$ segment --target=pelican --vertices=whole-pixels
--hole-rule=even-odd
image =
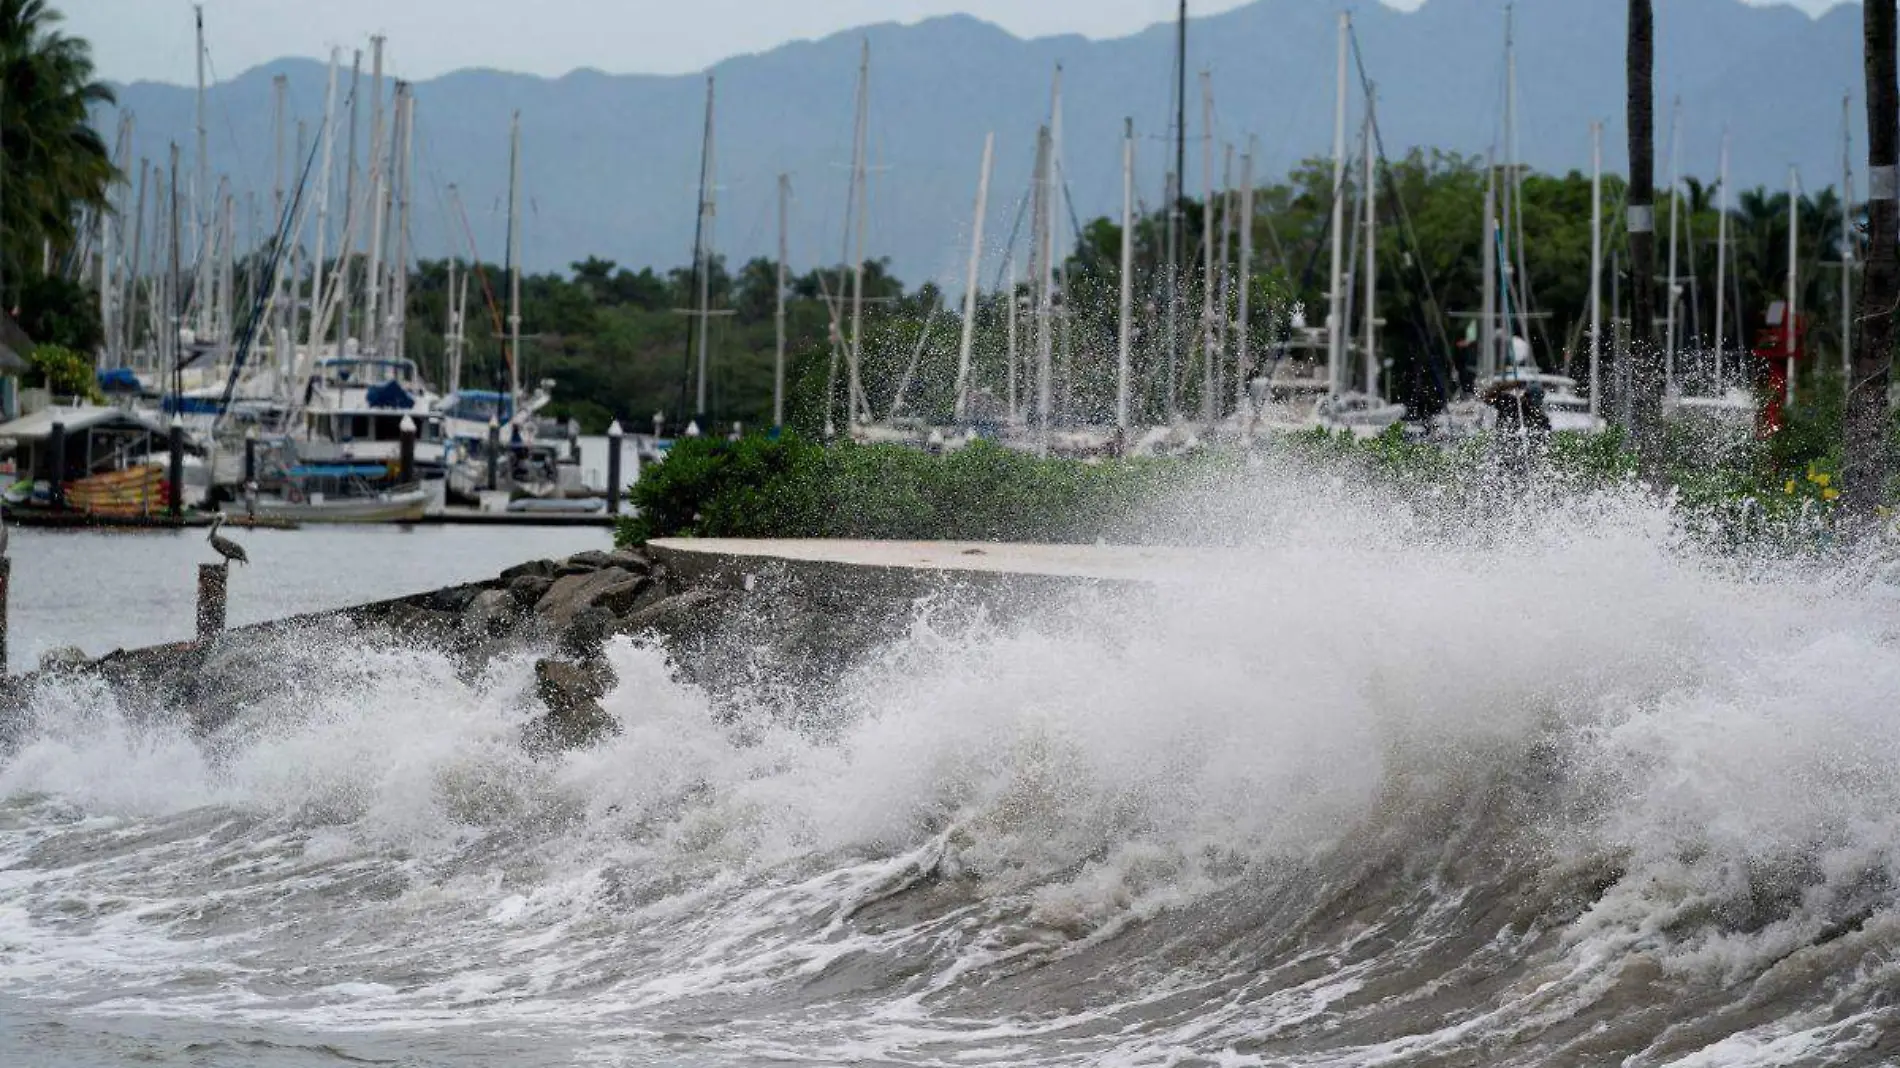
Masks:
[[[213,517],[207,540],[214,550],[228,562],[234,561],[240,564],[248,564],[248,558],[243,548],[231,540],[219,536],[218,531],[225,518],[221,512]]]

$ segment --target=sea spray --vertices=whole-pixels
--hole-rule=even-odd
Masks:
[[[620,683],[603,701],[624,732],[582,752],[534,758],[516,744],[533,706],[525,654],[471,677],[442,656],[344,639],[284,650],[283,688],[207,739],[75,683],[46,684],[29,738],[1,764],[0,993],[38,1006],[310,1033],[455,1031],[443,1059],[481,1063],[509,1035],[533,1034],[578,1059],[721,1064],[772,1058],[968,1064],[1880,1063],[1898,1032],[1900,736],[1890,718],[1900,672],[1888,572],[1873,565],[1821,583],[1812,564],[1717,554],[1635,487],[1553,495],[1529,488],[1438,508],[1318,473],[1243,471],[1183,495],[1154,523],[1228,548],[1139,585],[1090,587],[1016,615],[937,601],[821,685],[787,686],[761,654],[752,683],[700,684],[658,643],[618,638],[606,652]]]

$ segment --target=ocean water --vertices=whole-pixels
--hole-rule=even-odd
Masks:
[[[14,672],[34,669],[45,651],[75,646],[96,657],[119,648],[139,648],[194,637],[197,566],[220,561],[206,542],[207,531],[68,531],[17,528],[9,530],[11,566],[7,657]],[[251,565],[233,565],[228,592],[227,623],[238,626],[309,612],[335,609],[486,578],[525,560],[611,547],[612,531],[608,528],[312,526],[292,531],[226,529],[223,534],[245,547]]]
[[[787,679],[761,661],[755,683],[703,689],[658,649],[622,640],[608,650],[620,681],[605,702],[626,730],[596,749],[536,760],[514,743],[531,708],[529,658],[495,662],[474,678],[431,653],[375,646],[283,647],[284,688],[214,738],[130,715],[87,685],[49,682],[35,697],[26,742],[0,759],[0,1063],[11,1065],[1598,1065],[1883,1065],[1900,1057],[1900,586],[1881,549],[1835,560],[1740,558],[1703,549],[1667,509],[1630,494],[1505,502],[1453,516],[1292,473],[1259,472],[1155,518],[1252,551],[1247,563],[1158,575],[1152,587],[1081,591],[1017,618],[928,603],[870,659],[821,679]]]

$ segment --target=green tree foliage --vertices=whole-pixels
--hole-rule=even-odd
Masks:
[[[26,377],[27,385],[47,388],[55,397],[78,397],[96,401],[103,401],[94,373],[93,363],[91,359],[75,351],[55,345],[39,344],[27,358],[30,369]]]
[[[22,280],[18,288],[19,297],[17,322],[29,337],[42,345],[53,345],[81,352],[94,352],[103,341],[103,328],[100,321],[97,297],[92,290],[63,276],[34,274]]]
[[[94,79],[89,43],[59,32],[62,15],[45,0],[0,0],[0,271],[4,271],[4,294],[20,298],[19,284],[29,273],[37,274],[45,241],[60,251],[70,247],[82,209],[104,210],[108,186],[116,177],[105,144],[89,123],[89,109],[114,101],[109,88]]]
[[[745,537],[808,537],[1081,542],[1112,534],[1143,503],[1181,476],[1179,462],[1129,461],[1093,463],[1037,458],[983,441],[941,456],[899,446],[865,446],[842,442],[826,447],[791,436],[775,440],[753,435],[736,442],[704,438],[679,440],[662,463],[645,471],[630,493],[637,514],[622,521],[617,538],[624,545],[664,536]]]

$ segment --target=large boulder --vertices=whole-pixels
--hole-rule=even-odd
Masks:
[[[510,590],[486,590],[478,593],[463,612],[461,618],[462,628],[471,634],[487,637],[497,637],[511,629],[522,617],[524,609]]]
[[[591,608],[603,608],[618,615],[630,610],[642,594],[652,583],[652,579],[617,568],[606,569],[564,576],[557,579],[537,603],[536,611],[554,631],[564,628],[580,613]]]
[[[464,612],[477,597],[484,592],[484,587],[476,584],[471,584],[434,591],[416,600],[419,606],[436,611],[455,613]]]
[[[556,574],[570,574],[588,571],[596,571],[616,565],[611,553],[599,550],[587,550],[573,555],[557,563]]]
[[[533,560],[503,570],[498,577],[505,582],[525,576],[552,578],[556,567],[552,560]]]
[[[539,575],[521,575],[509,581],[507,588],[511,595],[519,605],[525,608],[532,608],[542,599],[553,585],[555,581],[552,577]]]
[[[585,660],[599,658],[607,641],[615,632],[619,619],[613,612],[603,607],[595,606],[581,610],[555,633],[555,645],[562,655]]]
[[[452,641],[460,628],[460,617],[455,614],[401,602],[380,605],[365,621],[384,626],[397,637],[416,644],[439,648]]]
[[[617,567],[638,574],[650,574],[653,569],[653,561],[646,554],[634,549],[622,549],[609,554],[608,561],[604,566]]]
[[[620,622],[618,633],[634,636],[656,635],[669,640],[678,641],[709,636],[721,621],[738,603],[740,596],[736,591],[712,588],[696,588],[656,600],[627,614]]]
[[[558,660],[542,659],[534,664],[536,692],[547,711],[524,726],[522,740],[525,747],[534,752],[547,752],[585,747],[620,732],[619,723],[605,712],[599,702],[611,684],[610,673],[603,675],[604,665],[593,668]]]
[[[39,672],[43,674],[56,674],[80,670],[89,666],[93,661],[83,650],[75,646],[64,646],[51,649],[42,653],[39,659]]]

